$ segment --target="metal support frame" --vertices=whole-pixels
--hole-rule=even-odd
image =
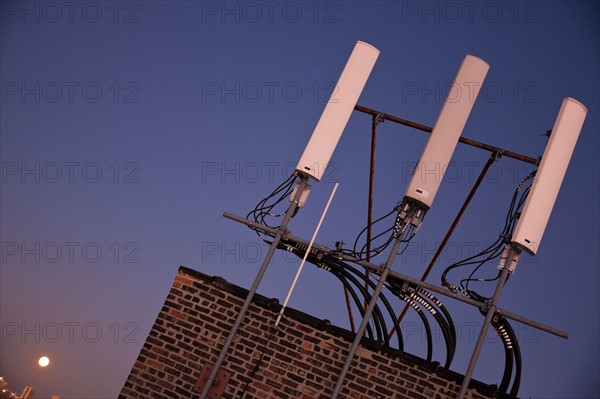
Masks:
[[[516,160],[532,164],[538,164],[541,159],[536,159],[517,153],[509,151],[467,138],[460,137],[459,142],[481,149],[486,150],[490,152],[490,156],[459,211],[432,260],[420,280],[424,282],[427,278],[438,258],[455,229],[492,163],[498,158],[503,155]],[[410,121],[356,104],[354,109],[359,112],[367,114],[372,116],[370,159],[369,192],[367,212],[367,262],[370,262],[370,243],[372,218],[373,198],[374,167],[375,161],[376,125],[386,120],[422,131],[429,133],[433,130],[431,127]],[[406,304],[397,320],[400,322],[408,311],[409,304]],[[347,305],[350,319],[352,320],[351,308]],[[395,331],[395,327],[393,327],[388,337],[391,337]],[[366,274],[368,278],[370,272],[367,268]],[[353,325],[352,323],[352,331],[354,331]],[[368,286],[364,288],[368,290]]]
[[[489,168],[495,159],[502,155],[524,162],[538,165],[541,159],[536,159],[488,145],[468,138],[460,137],[459,141],[471,146],[490,151],[491,155],[445,236],[443,241],[423,275],[420,282],[425,282],[439,255],[445,246],[482,181]],[[513,254],[519,254],[520,250],[512,244],[511,246],[506,263],[503,267],[493,298],[489,301],[477,304],[471,304],[479,307],[481,311],[486,313],[485,320],[462,384],[458,399],[463,399],[467,389],[483,344],[486,333],[495,312],[499,312],[496,305],[509,273],[509,267],[512,261]],[[375,143],[374,139],[376,119],[387,120],[423,131],[431,133],[433,128],[406,120],[358,105],[356,105],[354,110],[372,115],[373,120],[371,150],[371,165],[369,185],[368,218],[367,235],[369,240],[371,231],[372,193],[374,154]],[[406,305],[396,321],[400,322],[407,312],[409,305]],[[567,339],[567,334],[559,331],[554,331],[555,334]],[[390,332],[389,337],[395,332],[395,328]],[[417,291],[421,289],[421,285],[417,285]],[[367,267],[367,277],[370,272]],[[504,317],[510,317],[506,313]]]
[[[448,290],[412,277],[394,271],[390,271],[388,276],[392,277],[405,282],[445,296],[475,307],[483,310],[486,306],[484,302],[479,301],[460,295]],[[500,308],[496,308],[496,314],[562,338],[567,339],[569,333],[564,331],[527,318]],[[234,221],[238,222],[271,235],[275,235],[278,231],[238,216],[225,212],[223,216]],[[345,260],[360,265],[377,274],[381,272],[381,267],[345,254],[338,254]],[[310,242],[290,234],[286,238],[287,242],[300,244],[307,246]],[[312,249],[326,254],[335,253],[335,250],[323,245],[314,244]]]
[[[458,141],[465,144],[478,148],[486,150],[493,153],[498,152],[502,153],[504,156],[535,165],[539,164],[540,159],[533,158],[521,154],[506,150],[471,139],[461,136]],[[388,114],[362,106],[356,105],[354,109],[360,112],[375,116],[380,114],[384,120],[388,120],[409,127],[426,132],[431,133],[433,129],[428,126],[413,122]]]
[[[521,253],[517,247],[511,246],[506,263],[502,269],[496,290],[491,302],[483,302],[459,295],[424,281],[434,263],[431,263],[421,280],[392,271],[391,266],[408,226],[413,220],[402,220],[402,225],[387,261],[383,266],[377,266],[370,263],[370,258],[364,261],[342,253],[338,254],[341,258],[364,267],[368,275],[371,271],[379,275],[379,280],[369,303],[365,310],[364,316],[334,390],[331,398],[336,399],[341,391],[344,381],[388,275],[414,286],[438,293],[478,308],[486,313],[486,317],[465,376],[458,399],[463,399],[471,378],[484,341],[487,330],[494,315],[502,316],[563,338],[568,338],[568,333],[501,309],[496,306],[509,273],[509,268],[514,254]],[[298,206],[298,202],[307,184],[307,176],[300,175],[301,181],[295,196],[286,212],[282,223],[278,229],[273,229],[225,212],[223,216],[269,234],[274,238],[259,271],[208,379],[199,399],[205,399],[234,339],[265,272],[284,234],[286,242],[294,242],[306,245],[308,241],[294,237],[287,231],[287,225]],[[376,131],[377,124],[386,120],[431,133],[433,128],[364,107],[356,104],[355,110],[372,115],[372,128],[367,233],[368,239],[371,234]],[[541,159],[536,159],[460,136],[459,142],[489,151],[493,154],[478,179],[482,179],[494,158],[500,154],[523,162],[538,165]],[[446,236],[448,239],[479,185],[477,180]],[[327,247],[315,244],[313,248],[324,253],[335,252]],[[348,306],[350,320],[353,328],[351,307]],[[399,319],[406,313],[406,307]]]
[[[486,314],[478,339],[474,348],[473,353],[466,371],[464,377],[457,399],[463,399],[467,390],[476,366],[477,361],[484,343],[487,331],[494,315],[497,311],[497,307],[496,307],[509,274],[514,257],[520,254],[521,250],[511,243],[505,265],[502,268],[494,294],[490,301],[485,303],[487,307]]]
[[[274,238],[259,270],[244,302],[236,320],[230,331],[227,339],[213,368],[199,397],[201,399],[206,399],[209,391],[217,375],[231,345],[241,325],[254,296],[265,273],[279,244],[284,233],[287,229],[287,225],[297,208],[301,197],[308,183],[308,179],[305,175],[300,175],[301,179],[296,193],[289,206],[285,214],[281,224],[274,234]]]

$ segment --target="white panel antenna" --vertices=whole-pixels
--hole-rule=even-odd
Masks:
[[[513,236],[513,242],[534,256],[538,249],[558,193],[588,111],[586,107],[575,99],[569,97],[564,99],[553,128],[534,181]]]
[[[474,104],[489,68],[488,64],[480,58],[467,54],[464,58],[436,122],[424,151],[414,171],[413,177],[404,196],[415,200],[430,208],[452,155]]]
[[[331,96],[299,161],[296,170],[307,176],[319,181],[331,157],[362,91],[379,55],[379,50],[367,43],[358,40],[344,68]]]

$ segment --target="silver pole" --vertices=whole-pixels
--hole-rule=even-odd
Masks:
[[[345,378],[350,368],[353,359],[364,334],[370,318],[388,275],[397,252],[404,237],[408,224],[404,224],[399,236],[395,241],[390,254],[381,272],[378,283],[374,291],[371,299],[365,312],[361,323],[356,333],[356,335],[344,365],[337,380],[331,399],[337,399],[342,389]]]
[[[463,399],[466,393],[476,365],[479,356],[485,340],[486,334],[493,317],[496,312],[496,305],[500,297],[503,288],[509,274],[509,268],[513,260],[513,256],[520,254],[520,249],[511,244],[511,245],[506,262],[502,270],[493,296],[490,303],[477,341],[460,389],[457,399]]]
[[[244,318],[246,313],[267,268],[286,228],[288,223],[298,206],[298,203],[304,190],[307,185],[307,177],[301,174],[301,181],[294,197],[284,216],[282,223],[278,229],[276,234],[261,266],[235,322],[230,331],[228,337],[212,370],[200,395],[199,399],[206,399],[209,391],[225,358],[230,347]]]

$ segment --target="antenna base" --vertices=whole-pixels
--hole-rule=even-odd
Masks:
[[[300,195],[299,199],[295,201],[294,199],[298,197],[296,195],[301,183],[302,182],[297,182],[292,192],[290,197],[289,202],[296,202],[298,208],[302,208],[306,202],[310,193],[311,189],[310,183],[309,185],[307,182],[304,186],[302,193]]]
[[[508,262],[508,272],[513,274],[515,270],[522,251],[518,246],[511,243],[505,245],[505,247],[502,253],[498,266],[498,270],[502,271],[506,266]],[[509,262],[509,257],[511,258]]]
[[[409,197],[404,197],[399,209],[394,228],[394,234],[396,238],[400,236],[403,230],[404,230],[410,225],[414,226],[417,230],[420,227],[423,221],[425,214],[429,208],[428,206],[419,201]]]

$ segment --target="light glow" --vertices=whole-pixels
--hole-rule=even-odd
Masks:
[[[50,360],[47,356],[43,356],[39,358],[38,362],[39,366],[43,367],[43,368],[48,366],[50,362]]]

